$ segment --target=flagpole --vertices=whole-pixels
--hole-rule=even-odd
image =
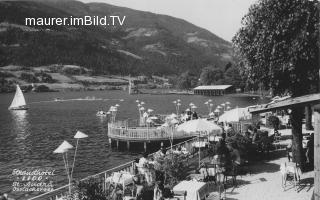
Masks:
[[[200,145],[200,133],[199,131],[198,139],[199,151],[198,149],[199,155],[199,170],[200,168],[200,159],[201,161],[200,152],[201,154]]]
[[[79,139],[77,139],[77,142],[74,156],[72,168],[71,173],[71,180],[73,178],[73,174],[75,162],[76,156],[78,145]]]

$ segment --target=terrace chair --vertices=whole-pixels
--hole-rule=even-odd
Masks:
[[[299,167],[297,166],[287,166],[287,164],[285,163],[281,163],[280,168],[280,172],[282,176],[282,185],[284,192],[286,188],[286,183],[289,182],[293,183],[295,191],[296,190],[298,189],[297,186],[299,184],[301,171]]]
[[[226,189],[225,184],[221,183],[217,183],[219,184],[215,184],[214,186],[210,185],[210,187],[215,187],[215,191],[210,193],[205,199],[206,200],[219,200],[226,199]]]
[[[224,182],[227,183],[228,179],[228,177],[231,177],[232,178],[232,182],[233,186],[236,186],[237,185],[236,178],[237,174],[238,176],[238,166],[233,160],[231,166],[227,168],[225,172],[223,173],[224,175]]]
[[[173,191],[173,197],[178,199],[179,200],[186,200],[187,192],[188,191]]]

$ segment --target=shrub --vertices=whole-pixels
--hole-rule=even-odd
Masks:
[[[48,83],[54,83],[55,81],[52,77],[52,76],[44,72],[39,72],[35,74],[41,81],[41,82]]]
[[[78,184],[78,188],[79,199],[86,200],[107,200],[107,196],[105,192],[103,192],[102,184],[101,184],[97,181],[93,179],[90,179],[86,181],[82,181]]]
[[[39,85],[38,87],[37,85],[34,91],[37,92],[50,92],[51,91],[50,88],[45,85]]]
[[[184,173],[186,169],[185,160],[184,161],[184,156],[180,154],[176,154],[172,153],[172,154],[165,155],[165,157],[164,158],[160,157],[155,157],[155,160],[160,164],[159,166],[159,170],[163,172],[164,172],[165,180],[165,184],[172,186],[184,178]]]
[[[0,71],[0,78],[4,78],[15,77],[12,73]]]
[[[278,130],[280,123],[280,121],[278,117],[276,116],[269,116],[267,120],[267,124],[268,126],[272,126],[275,130]]]
[[[29,83],[36,83],[40,81],[38,80],[37,77],[30,73],[23,73],[25,72],[21,73],[20,78],[21,79]]]

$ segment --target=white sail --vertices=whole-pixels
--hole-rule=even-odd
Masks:
[[[13,100],[9,108],[9,109],[13,109],[25,107],[26,105],[25,99],[23,94],[18,84],[16,87],[16,92]]]

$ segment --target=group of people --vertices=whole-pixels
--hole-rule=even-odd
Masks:
[[[197,113],[198,112],[192,111],[190,110],[192,109],[187,109],[186,111],[181,113],[181,117],[182,121],[188,121],[198,119],[199,117]]]

